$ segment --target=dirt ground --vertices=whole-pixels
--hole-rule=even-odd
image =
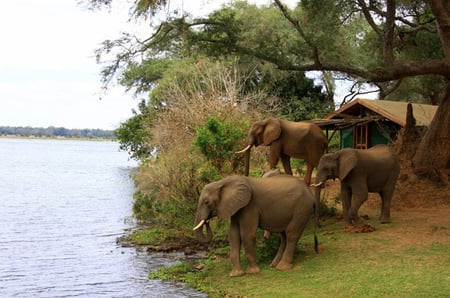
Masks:
[[[396,240],[396,245],[403,246],[413,245],[417,246],[429,244],[439,238],[439,241],[450,242],[450,186],[440,185],[426,180],[422,180],[413,175],[409,174],[409,172],[403,168],[397,183],[391,208],[391,219],[393,224],[387,229],[383,229],[383,233]],[[381,200],[378,194],[370,193],[368,199],[361,207],[359,213],[360,217],[378,218],[381,208]],[[326,184],[325,188],[322,192],[325,197],[327,204],[332,206],[340,190],[340,182],[329,180]],[[347,230],[350,232],[371,232],[370,228],[364,227],[361,229]],[[341,205],[336,203],[336,207],[340,212]]]

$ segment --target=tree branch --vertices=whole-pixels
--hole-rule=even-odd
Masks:
[[[383,57],[385,66],[388,66],[392,64],[394,60],[393,48],[393,44],[395,25],[395,21],[396,5],[395,0],[387,0],[387,9],[386,22],[383,37]]]
[[[286,8],[279,0],[274,1],[284,16],[292,25],[295,29],[300,35],[308,46],[310,47],[313,53],[313,55],[312,59],[313,59],[315,64],[317,65],[321,65],[318,48],[314,45],[314,44],[307,36],[303,30],[300,24],[297,20],[293,19],[291,15],[289,13]]]
[[[358,4],[360,5],[362,11],[365,18],[368,23],[377,34],[378,36],[382,37],[382,31],[379,29],[371,15],[369,7],[366,4],[364,0],[358,0]],[[372,5],[372,1],[371,4],[369,5]]]

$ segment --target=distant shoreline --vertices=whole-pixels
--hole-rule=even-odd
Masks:
[[[44,128],[45,127],[16,126],[18,127],[10,126],[0,126],[0,137],[17,138],[29,138],[52,139],[72,139],[89,140],[93,139],[98,140],[117,140],[113,130],[91,129],[69,129],[62,127],[57,127],[51,126]]]
[[[62,140],[60,141],[69,140],[92,141],[102,141],[106,142],[109,141],[113,142],[117,142],[117,138],[106,138],[94,137],[90,138],[86,137],[74,137],[54,136],[32,136],[12,135],[0,135],[0,138],[9,139],[34,139],[39,140],[37,139],[48,140]]]

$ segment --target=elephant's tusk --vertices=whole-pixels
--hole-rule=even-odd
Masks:
[[[248,146],[243,149],[243,150],[235,152],[235,154],[240,154],[245,152],[249,149],[250,149],[252,145],[248,145]]]
[[[194,231],[202,227],[206,221],[204,218],[203,220],[201,220],[199,224],[193,228]]]
[[[323,181],[318,183],[312,184],[309,186],[315,187],[319,187],[323,185],[321,184],[325,183]]]

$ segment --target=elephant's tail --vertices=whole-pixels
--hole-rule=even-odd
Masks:
[[[318,242],[317,233],[318,223],[318,219],[319,218],[315,218],[314,229],[314,249],[317,254],[318,252]],[[319,216],[318,215],[318,212],[315,211],[318,209],[315,209],[319,207],[314,203],[314,213],[315,217]]]

